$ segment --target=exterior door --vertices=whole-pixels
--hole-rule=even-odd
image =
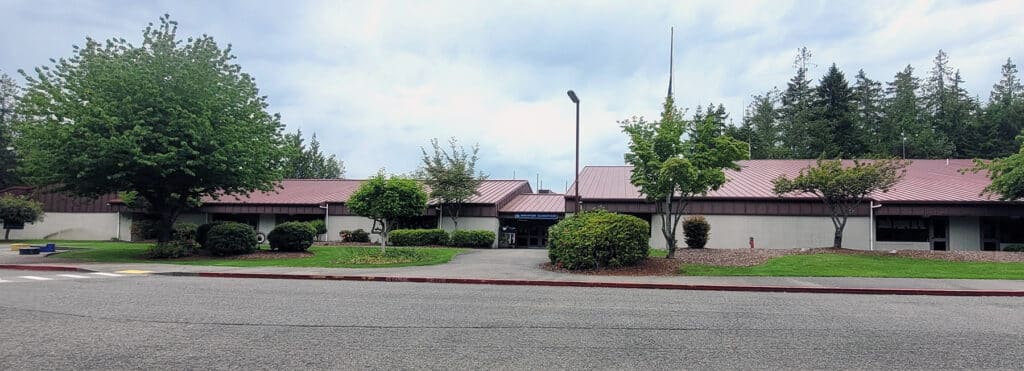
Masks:
[[[931,249],[944,251],[949,250],[948,242],[949,224],[948,217],[931,217],[930,239]]]
[[[995,219],[982,217],[980,226],[981,234],[981,247],[982,251],[1000,251],[999,229],[999,225]]]

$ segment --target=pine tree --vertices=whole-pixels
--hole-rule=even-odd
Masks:
[[[861,141],[862,137],[854,121],[855,115],[853,99],[853,92],[843,74],[833,63],[825,76],[821,79],[818,86],[815,90],[816,94],[812,107],[813,117],[813,127],[818,128],[822,134],[821,140],[812,142],[810,149],[823,156],[830,158],[842,157],[853,158],[859,157],[864,151],[864,147]]]
[[[969,151],[970,143],[969,127],[970,123],[965,117],[967,111],[971,110],[970,100],[960,86],[963,82],[959,75],[950,65],[948,55],[941,49],[934,60],[932,69],[922,88],[923,90],[922,99],[928,123],[937,131],[945,136],[953,150],[947,155],[962,156]]]
[[[987,158],[998,158],[1005,157],[1017,152],[1018,146],[1014,139],[1018,135],[1024,130],[1024,89],[1018,76],[1017,66],[1008,58],[1006,62],[1002,67],[1002,76],[999,82],[993,85],[988,104],[979,118],[977,127],[975,129],[984,140],[980,141],[983,145],[976,157]]]
[[[821,153],[815,153],[810,147],[811,143],[820,141],[820,138],[816,138],[811,125],[812,116],[811,107],[814,96],[814,91],[810,81],[807,77],[808,68],[812,65],[810,61],[812,54],[808,48],[804,47],[799,49],[793,65],[797,72],[787,85],[786,91],[782,94],[780,114],[783,145],[789,158],[808,158],[817,157]]]
[[[867,77],[862,68],[855,77],[856,81],[853,89],[854,93],[853,98],[856,115],[856,125],[862,136],[861,142],[865,145],[864,152],[873,157],[889,155],[888,150],[885,146],[883,137],[888,130],[884,126],[882,106],[885,98],[881,83]]]
[[[748,129],[749,133],[746,137],[738,137],[738,139],[746,139],[751,146],[751,159],[773,159],[786,157],[786,152],[782,147],[782,134],[780,126],[778,105],[781,93],[776,88],[761,95],[754,95],[746,110],[743,121],[743,127]]]
[[[895,75],[894,81],[888,83],[884,112],[885,118],[883,126],[887,131],[880,140],[888,150],[888,154],[904,158],[944,158],[953,152],[946,138],[941,132],[937,132],[925,119],[917,93],[920,84],[918,79],[913,76],[913,68],[908,64],[905,69]]]

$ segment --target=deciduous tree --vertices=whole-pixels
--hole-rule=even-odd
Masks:
[[[0,197],[0,220],[3,224],[5,229],[4,240],[8,240],[11,229],[16,225],[22,225],[25,223],[32,223],[43,220],[44,214],[42,204],[38,202],[22,196],[6,195]]]
[[[740,170],[737,161],[748,157],[747,144],[721,133],[715,122],[708,118],[700,122],[684,121],[682,112],[675,107],[673,97],[669,94],[664,103],[660,122],[647,122],[642,117],[621,122],[623,130],[630,138],[629,152],[625,154],[625,162],[633,166],[631,181],[650,202],[656,203],[658,215],[661,221],[661,231],[667,243],[668,258],[673,258],[677,247],[676,231],[687,205],[689,199],[720,188],[727,180],[723,169]]]
[[[430,190],[430,197],[440,202],[442,209],[441,213],[447,212],[457,230],[458,228],[458,218],[464,203],[478,193],[477,189],[487,176],[476,171],[477,154],[480,146],[474,145],[469,152],[457,144],[456,138],[450,139],[448,151],[441,147],[436,137],[431,140],[432,152],[428,153],[426,149],[421,148],[422,156],[422,166],[419,172],[424,183]]]
[[[15,110],[17,101],[20,97],[21,89],[15,81],[8,75],[0,73],[0,189],[19,184],[17,173],[17,163],[13,146],[12,125],[15,119]]]
[[[83,48],[75,46],[73,56],[55,61],[53,66],[38,67],[32,75],[21,71],[28,84],[19,111],[24,114],[24,123],[17,125],[17,147],[30,182],[39,185],[53,184],[57,190],[84,197],[94,197],[115,192],[132,192],[144,200],[149,212],[156,215],[159,242],[170,240],[172,226],[180,213],[193,206],[204,196],[244,195],[257,190],[270,191],[281,178],[282,138],[279,117],[268,113],[266,99],[260,95],[253,78],[234,63],[230,47],[222,50],[210,35],[179,40],[176,23],[165,15],[156,26],[150,24],[144,31],[141,45],[134,45],[123,39],[117,38],[101,42],[88,38]]]
[[[381,253],[385,251],[389,232],[395,227],[393,222],[397,219],[417,216],[422,214],[427,204],[427,195],[420,183],[411,179],[393,176],[387,178],[382,171],[375,176],[364,182],[349,199],[347,206],[352,213],[369,218],[374,220],[376,227],[375,233],[379,234],[381,238]]]
[[[899,160],[880,160],[865,162],[853,160],[852,166],[845,166],[841,160],[827,160],[819,159],[816,164],[801,170],[798,176],[792,179],[782,176],[774,180],[774,192],[780,196],[807,193],[817,196],[828,208],[835,228],[833,248],[841,248],[843,233],[848,219],[871,194],[877,192],[886,192],[903,177],[908,162]]]

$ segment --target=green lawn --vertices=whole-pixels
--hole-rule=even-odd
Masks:
[[[663,258],[667,256],[668,251],[665,249],[660,249],[650,248],[649,250],[649,254],[648,256],[652,258]]]
[[[728,267],[688,264],[680,267],[680,274],[692,276],[765,276],[810,277],[866,277],[921,278],[976,279],[1024,279],[1024,263],[958,262],[888,256],[822,253],[823,254],[791,255],[772,259],[762,265],[747,267]]]
[[[354,247],[350,246],[328,247],[315,246],[310,249],[314,256],[298,258],[256,259],[196,258],[162,260],[158,259],[148,259],[143,255],[153,245],[148,243],[106,242],[84,241],[57,241],[58,247],[69,247],[74,249],[53,256],[57,258],[94,262],[121,263],[157,263],[191,265],[247,267],[267,267],[271,266],[294,267],[323,267],[356,268],[394,267],[432,265],[448,263],[453,257],[467,250],[455,248],[426,248],[388,247],[386,255],[381,255],[378,247]]]

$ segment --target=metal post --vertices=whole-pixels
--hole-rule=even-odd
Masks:
[[[580,142],[580,138],[579,109],[580,109],[578,99],[576,102],[576,148],[575,171],[575,186],[576,206],[575,210],[577,214],[580,212],[582,200],[581,196],[579,192],[579,160]]]
[[[870,240],[869,242],[870,250],[874,252],[875,240],[876,239],[875,232],[876,228],[874,218],[874,209],[882,207],[882,204],[875,204],[873,200],[871,200],[869,206],[869,221],[870,227],[869,225],[870,231],[869,235]]]

